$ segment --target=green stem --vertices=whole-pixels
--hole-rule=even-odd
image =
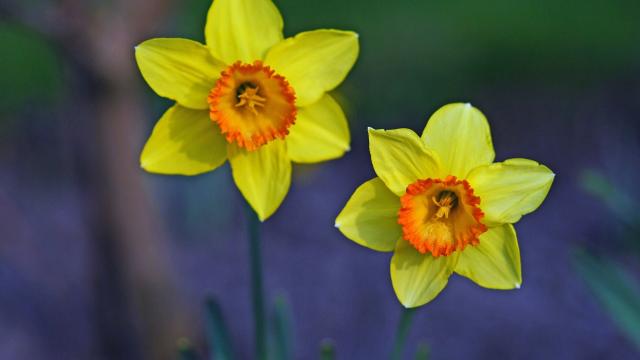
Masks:
[[[418,344],[418,348],[416,352],[415,360],[428,360],[429,358],[429,347],[426,343],[422,342],[423,343]]]
[[[329,339],[326,339],[322,341],[320,351],[320,359],[323,360],[335,360],[336,356],[335,345],[333,341]]]
[[[266,329],[264,300],[263,291],[262,264],[260,244],[260,234],[259,230],[260,222],[253,210],[247,203],[246,206],[246,218],[248,230],[249,242],[251,273],[252,300],[255,329],[255,348],[256,360],[267,360],[266,337]]]
[[[404,347],[406,340],[411,324],[413,318],[413,314],[416,312],[416,308],[407,309],[409,308],[403,308],[403,309],[396,333],[393,351],[391,358],[393,360],[400,360],[402,357],[404,351]]]

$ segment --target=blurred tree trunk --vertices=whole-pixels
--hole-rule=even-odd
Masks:
[[[134,47],[141,39],[149,37],[152,28],[159,24],[168,5],[168,1],[122,1],[115,2],[111,12],[99,13],[90,33],[94,68],[97,74],[106,83],[106,91],[96,100],[97,140],[102,158],[99,162],[105,171],[106,210],[114,230],[111,240],[118,251],[124,267],[124,286],[132,297],[129,306],[132,307],[144,356],[153,359],[166,359],[175,358],[176,340],[186,335],[187,315],[170,267],[167,240],[153,208],[146,194],[138,159],[140,150],[139,144],[147,115],[142,107],[137,70],[134,61]],[[138,351],[134,351],[131,355],[136,356]]]
[[[129,305],[134,311],[126,311],[120,316],[125,317],[133,313],[145,353],[150,359],[165,359],[174,358],[177,338],[186,335],[186,313],[181,301],[169,263],[167,241],[145,191],[138,163],[139,148],[136,144],[144,115],[136,92],[115,87],[110,93],[101,98],[97,106],[97,144],[103,157],[98,163],[102,167],[104,176],[101,180],[105,187],[100,189],[103,207],[97,222],[108,222],[109,229],[96,229],[98,237],[107,234],[105,241],[110,242],[115,252],[111,264],[113,272],[119,265],[124,268],[113,273],[114,277],[121,273],[125,292],[131,296]],[[129,320],[124,318],[121,325],[128,326]]]
[[[177,339],[187,335],[190,314],[184,305],[169,263],[169,245],[161,224],[145,191],[141,169],[138,164],[143,128],[146,116],[140,97],[139,80],[134,57],[134,46],[143,39],[151,37],[153,29],[160,24],[172,1],[118,0],[104,3],[79,0],[63,0],[52,4],[39,4],[46,9],[34,12],[23,4],[14,6],[23,10],[18,17],[56,40],[91,78],[97,79],[98,91],[81,96],[89,101],[94,117],[85,119],[91,140],[75,148],[93,147],[92,156],[79,156],[81,170],[87,174],[85,187],[92,198],[91,227],[94,243],[96,319],[100,356],[106,359],[175,359]]]

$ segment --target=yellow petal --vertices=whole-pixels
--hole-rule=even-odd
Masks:
[[[359,50],[358,36],[355,32],[334,30],[316,30],[301,33],[292,38],[287,39],[270,49],[266,57],[265,62],[286,78],[293,87],[296,93],[296,105],[305,106],[316,102],[325,92],[333,89],[342,82],[356,61]]]
[[[153,131],[142,152],[140,159],[141,167],[149,172],[167,174],[194,175],[213,170],[225,162],[227,155],[227,143],[217,126],[209,118],[208,112],[203,110],[196,110],[185,108],[179,105],[173,105],[161,118],[154,127]]]
[[[409,129],[379,130],[369,129],[369,142],[371,159],[375,172],[384,182],[390,190],[399,196],[404,194],[408,185],[419,179],[434,178],[442,176],[436,154],[429,150],[415,133]]]
[[[449,175],[465,178],[470,171],[478,166],[492,163],[495,155],[492,143],[489,125],[485,117],[480,111],[469,104],[457,103],[446,105],[435,112],[429,120],[423,132],[422,137],[428,148],[432,149],[438,154],[443,167]]]
[[[214,0],[209,10],[205,30],[206,42],[214,56],[229,64],[239,61],[247,63],[263,59],[267,50],[283,39],[282,31],[283,27],[283,21],[279,11],[271,0]]]
[[[455,272],[470,279],[479,285],[487,288],[498,289],[510,289],[519,288],[522,282],[520,255],[516,234],[512,225],[508,224],[492,228],[480,236],[478,245],[466,247],[462,252],[455,268]]]
[[[397,243],[395,251],[391,261],[391,278],[394,290],[398,298],[402,305],[408,308],[417,307],[426,304],[436,297],[445,287],[458,259],[458,252],[454,252],[451,256],[447,256],[433,257],[430,253],[422,254],[419,252],[404,239],[400,239]]]
[[[395,247],[396,242],[402,235],[402,231],[397,219],[400,205],[399,198],[389,190],[379,178],[375,178],[362,184],[353,194],[337,218],[335,225],[346,237],[363,246],[379,251],[392,251]]]
[[[143,77],[152,89],[159,95],[176,101],[183,106],[195,109],[208,109],[207,97],[219,77],[220,72],[224,69],[224,64],[212,57],[205,46],[197,42],[185,39],[173,38],[158,38],[145,41],[136,47],[135,54],[136,60]]]
[[[547,195],[555,176],[549,168],[534,161],[525,159],[510,159],[506,161],[476,168],[470,173],[468,179],[476,194],[481,200],[480,206],[485,215],[482,222],[490,226],[507,223],[515,223],[524,215],[533,211],[539,207]]]
[[[274,213],[282,202],[288,191],[291,181],[291,163],[286,154],[286,143],[281,140],[274,140],[254,151],[249,151],[234,144],[229,144],[229,160],[231,165],[233,178],[241,193],[257,214],[260,220],[264,221]]]
[[[286,138],[289,157],[295,162],[304,163],[312,163],[324,161],[341,157],[349,149],[350,135],[346,118],[339,104],[330,96],[330,95],[325,94],[319,101],[311,105],[299,109],[295,124],[289,129],[290,133]]]

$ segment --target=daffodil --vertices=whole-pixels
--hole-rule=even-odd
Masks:
[[[393,252],[390,269],[392,285],[399,300],[405,307],[418,307],[434,299],[444,288],[453,272],[470,279],[481,286],[494,289],[508,289],[519,288],[522,282],[520,256],[514,224],[524,215],[538,208],[547,195],[555,175],[545,166],[528,159],[512,159],[494,163],[495,156],[488,122],[480,111],[469,104],[450,104],[441,108],[431,116],[421,136],[408,129],[382,130],[369,129],[369,136],[371,160],[377,177],[362,184],[354,193],[336,220],[336,226],[348,238],[361,245],[378,251]]]
[[[291,180],[291,162],[313,163],[341,157],[349,148],[350,136],[345,115],[336,101],[327,93],[342,82],[356,61],[359,49],[358,36],[353,32],[326,29],[304,32],[287,39],[283,38],[283,20],[278,10],[270,0],[215,0],[209,9],[205,30],[206,45],[195,41],[177,38],[158,38],[145,41],[136,47],[135,56],[144,79],[157,94],[176,102],[158,121],[141,154],[141,165],[146,171],[164,174],[196,175],[213,170],[229,160],[236,185],[262,221],[267,218],[278,208],[288,191]]]

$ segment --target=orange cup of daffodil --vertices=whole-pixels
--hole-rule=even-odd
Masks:
[[[436,297],[444,288],[453,272],[471,279],[481,286],[494,289],[508,289],[519,288],[522,282],[520,256],[514,224],[524,215],[538,208],[547,195],[555,175],[545,166],[528,159],[512,159],[496,163],[489,125],[484,115],[469,104],[458,104],[445,105],[431,116],[421,136],[408,129],[382,130],[369,129],[371,161],[377,177],[362,184],[354,193],[336,220],[336,227],[348,238],[361,245],[378,251],[393,252],[390,269],[393,288],[400,302],[408,308],[424,305]]]
[[[283,20],[278,10],[270,0],[215,0],[210,8],[205,29],[206,45],[192,40],[173,38],[159,38],[146,41],[137,46],[135,54],[140,71],[151,88],[159,95],[176,101],[175,105],[165,112],[156,125],[141,154],[141,166],[150,173],[194,175],[214,170],[229,159],[235,184],[262,221],[271,216],[283,201],[291,183],[291,162],[313,163],[341,157],[349,148],[350,136],[345,115],[335,100],[327,93],[342,82],[356,61],[359,49],[358,34],[349,31],[319,30],[304,32],[287,39],[283,38]]]

